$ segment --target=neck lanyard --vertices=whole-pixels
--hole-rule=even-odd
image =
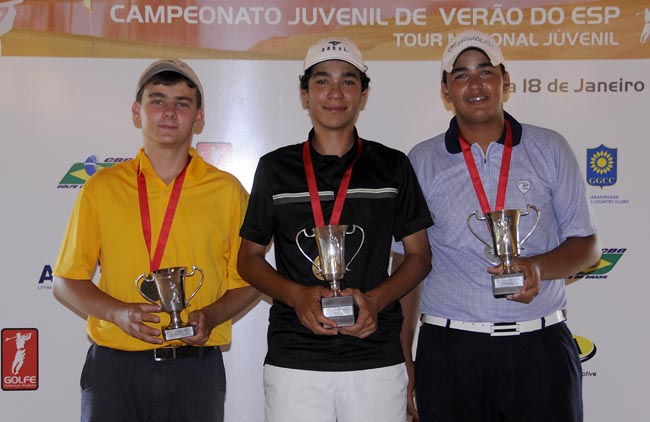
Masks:
[[[307,180],[314,219],[317,228],[325,225],[318,189],[308,140],[303,143],[303,161]],[[344,174],[339,186],[332,213],[329,224],[332,225],[338,225],[346,196],[351,177],[353,166],[361,155],[362,147],[362,142],[361,138],[357,137],[357,150],[356,155],[352,162]]]
[[[512,152],[512,135],[510,123],[505,119],[506,134],[500,172],[497,194],[495,210],[500,210],[504,209],[506,192]],[[478,199],[483,213],[486,214],[491,211],[488,199],[483,186],[469,143],[459,135],[458,137],[460,142],[464,158]]]
[[[163,220],[155,252],[152,259],[151,251],[152,252],[151,246],[152,236],[151,222],[146,182],[143,172],[138,169],[138,190],[141,220],[143,233],[146,245],[148,250],[150,262],[150,272],[159,269],[170,231],[184,180],[187,167],[187,164],[175,179],[171,194]]]

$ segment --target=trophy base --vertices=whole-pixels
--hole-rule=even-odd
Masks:
[[[167,341],[188,337],[192,336],[196,334],[196,327],[191,325],[175,328],[168,328],[163,330],[163,338]]]
[[[496,298],[503,298],[510,294],[519,293],[524,284],[524,273],[510,273],[508,274],[492,275],[493,295]]]
[[[329,319],[336,322],[337,327],[342,327],[354,325],[355,321],[354,308],[354,302],[352,296],[336,296],[329,298],[322,298],[321,301],[323,315]],[[324,325],[325,328],[334,328],[327,325]]]

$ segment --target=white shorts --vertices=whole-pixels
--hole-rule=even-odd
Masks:
[[[265,405],[265,422],[357,422],[362,421],[385,422],[404,422],[406,418],[406,406],[408,378],[404,363],[392,366],[366,370],[339,372],[330,372],[289,369],[265,364],[264,371]]]

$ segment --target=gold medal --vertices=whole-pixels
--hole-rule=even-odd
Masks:
[[[314,265],[312,265],[312,271],[314,276],[318,279],[322,281],[324,280],[324,278],[319,268],[321,265],[320,260],[320,256],[317,256],[314,260]]]

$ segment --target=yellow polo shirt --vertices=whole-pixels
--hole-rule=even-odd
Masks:
[[[91,280],[96,269],[100,271],[98,288],[121,301],[132,303],[147,303],[136,289],[135,280],[139,275],[149,272],[149,255],[144,239],[140,214],[137,183],[138,167],[145,174],[151,219],[152,243],[152,257],[156,247],[162,223],[174,182],[166,185],[156,174],[142,148],[134,159],[99,171],[89,179],[80,191],[74,206],[55,266],[54,275],[70,279]],[[206,275],[203,285],[182,314],[183,321],[187,323],[187,313],[202,308],[221,298],[227,290],[247,286],[236,270],[237,255],[241,241],[239,232],[246,210],[248,194],[235,177],[205,162],[193,147],[189,149],[191,157],[160,268],[183,266],[190,272],[193,265],[201,268]],[[158,346],[131,337],[114,324],[89,316],[87,324],[88,335],[99,345],[129,351],[153,349]],[[229,344],[231,339],[231,320],[215,327],[206,345],[211,346]],[[199,272],[185,280],[186,298],[192,293],[201,278]],[[160,312],[161,322],[157,328],[169,325],[169,314]],[[178,339],[167,344],[180,344]]]

